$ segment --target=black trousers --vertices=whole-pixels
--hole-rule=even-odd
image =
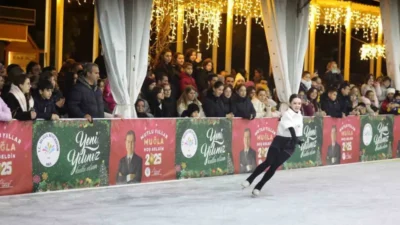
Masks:
[[[268,171],[265,173],[262,179],[255,187],[255,189],[261,190],[267,181],[271,179],[271,178],[275,173],[275,172],[285,161],[291,157],[291,155],[288,151],[274,147],[271,146],[269,149],[266,160],[258,166],[255,170],[247,179],[247,181],[251,184],[257,176],[261,174],[263,172],[269,167]]]

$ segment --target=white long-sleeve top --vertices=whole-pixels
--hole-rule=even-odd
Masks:
[[[277,134],[278,136],[287,137],[292,137],[290,132],[288,128],[293,127],[295,131],[297,137],[301,137],[303,134],[303,117],[301,113],[301,111],[297,112],[297,113],[290,108],[284,112],[282,116],[278,125]]]
[[[256,112],[256,118],[257,118],[271,117],[272,116],[269,109],[269,114],[266,105],[263,103],[257,98],[253,98],[251,101],[253,105]]]

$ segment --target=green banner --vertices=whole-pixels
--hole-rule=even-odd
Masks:
[[[108,172],[110,145],[110,121],[104,121],[96,120],[93,124],[83,121],[62,121],[58,122],[42,121],[36,121],[33,126],[33,175],[34,191],[39,192],[66,189],[92,187],[109,185]]]
[[[302,139],[304,142],[301,146],[297,146],[297,147],[294,153],[288,161],[284,163],[284,169],[292,169],[309,167],[320,166],[322,165],[321,154],[322,142],[323,138],[322,121],[323,121],[322,117],[304,117],[303,135]]]
[[[177,128],[176,138],[176,167],[177,179],[204,177],[230,174],[234,174],[234,165],[233,165],[231,148],[232,135],[231,131],[232,127],[232,121],[227,119],[204,119],[200,120],[196,119],[178,119],[176,124]]]
[[[360,145],[361,149],[360,156],[360,162],[387,159],[392,158],[393,127],[394,116],[388,115],[386,116],[361,116],[361,135],[360,139],[361,141]]]

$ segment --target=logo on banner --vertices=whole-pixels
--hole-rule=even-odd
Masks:
[[[367,123],[368,124],[365,124],[363,131],[363,140],[364,146],[369,146],[372,141],[373,137],[373,130],[371,124]]]
[[[145,170],[145,176],[148,177],[151,175],[151,169],[148,167],[146,167]]]
[[[41,164],[46,167],[51,167],[56,164],[59,158],[60,154],[60,146],[58,138],[53,133],[49,132],[47,132],[41,136],[37,144],[37,155]]]
[[[184,132],[184,133],[181,140],[181,150],[183,155],[187,158],[192,158],[196,153],[198,146],[198,141],[197,136],[194,130],[193,129],[189,129]]]

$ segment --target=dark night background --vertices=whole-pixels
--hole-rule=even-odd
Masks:
[[[64,25],[64,59],[70,57],[82,62],[92,61],[92,45],[94,8],[90,0],[80,6],[75,0],[71,0],[71,3],[65,0]],[[342,32],[342,46],[339,46],[339,33],[333,34],[324,34],[321,26],[317,31],[316,40],[315,68],[320,74],[324,72],[327,64],[330,60],[339,60],[339,48],[341,48],[341,58],[340,67],[343,71],[345,32]],[[44,49],[45,0],[0,0],[0,5],[11,6],[36,9],[36,26],[29,26],[29,33],[40,49]],[[251,77],[253,74],[253,70],[258,67],[263,68],[267,74],[269,70],[269,58],[264,29],[253,20],[252,28],[251,69]],[[351,56],[351,81],[357,83],[362,82],[365,75],[369,73],[369,61],[361,61],[359,51],[363,44],[353,38],[362,39],[362,32],[355,33],[353,32]],[[234,25],[233,34],[232,59],[232,68],[236,69],[240,68],[244,68],[245,56],[245,47],[246,29],[245,25]],[[226,14],[223,14],[220,30],[220,36],[218,52],[218,60],[217,71],[223,70],[225,65]],[[54,58],[56,0],[52,1],[52,25],[51,58],[53,64]],[[188,43],[184,43],[184,49],[191,47],[196,48],[197,32],[192,30],[188,38]],[[212,46],[206,51],[206,35],[203,34],[201,49],[204,59],[212,56]],[[372,0],[352,0],[355,2],[372,5],[379,6],[379,2]],[[382,68],[383,73],[386,74],[386,63],[383,59]],[[176,48],[173,44],[170,49],[175,50]]]

